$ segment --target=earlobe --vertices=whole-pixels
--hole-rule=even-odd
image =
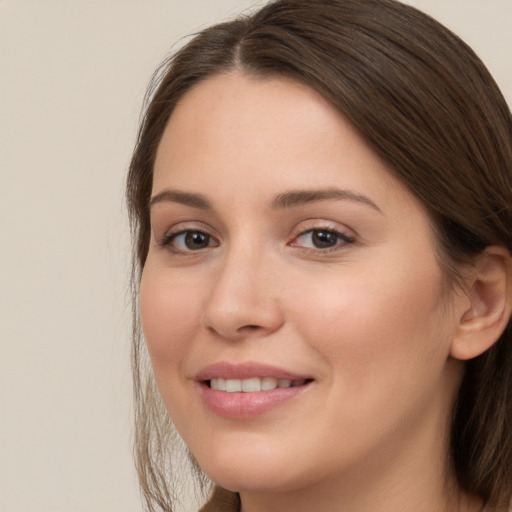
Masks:
[[[509,252],[504,247],[492,246],[486,249],[476,262],[471,274],[468,284],[468,296],[470,300],[470,306],[462,313],[451,347],[451,356],[457,359],[464,360],[475,358],[491,347],[499,338],[505,329],[510,319],[512,308],[512,258]]]

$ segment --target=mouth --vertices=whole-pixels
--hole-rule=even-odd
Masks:
[[[219,378],[214,378],[204,381],[205,385],[213,390],[224,391],[230,393],[250,393],[273,390],[278,388],[283,389],[303,386],[313,381],[310,379],[299,379],[295,380],[289,379],[279,379],[272,377],[254,377],[252,378],[241,379]]]
[[[297,374],[293,372],[264,364],[247,362],[242,364],[216,363],[205,368],[196,375],[194,380],[197,382],[203,402],[211,412],[220,417],[231,419],[249,419],[263,416],[275,408],[293,401],[311,388],[315,380],[309,376]]]

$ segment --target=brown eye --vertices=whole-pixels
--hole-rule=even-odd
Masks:
[[[308,249],[326,250],[340,248],[345,245],[355,242],[352,238],[338,231],[330,229],[312,229],[304,232],[297,237],[291,244],[294,247],[298,247]]]
[[[210,236],[202,232],[186,232],[184,238],[184,243],[188,250],[197,250],[205,248],[209,246]]]
[[[326,231],[314,230],[311,235],[311,241],[313,245],[317,248],[327,248],[335,246],[339,240],[339,236],[335,233],[331,231]]]
[[[179,253],[183,253],[202,250],[211,247],[217,246],[218,244],[216,240],[207,233],[200,231],[187,230],[172,234],[166,237],[162,243],[162,246],[170,248],[173,251]]]

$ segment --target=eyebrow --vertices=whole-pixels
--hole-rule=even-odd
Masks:
[[[275,197],[271,204],[273,209],[283,209],[296,207],[310,203],[327,200],[347,200],[356,202],[367,205],[382,214],[383,213],[376,203],[366,196],[348,190],[333,188],[328,189],[308,190],[301,190],[291,191],[279,194]],[[206,210],[213,210],[213,205],[206,197],[200,194],[186,192],[177,190],[165,189],[152,197],[149,204],[150,208],[157,204],[164,202],[172,202],[199,209]]]
[[[357,202],[369,206],[382,214],[383,213],[376,203],[366,196],[348,190],[333,188],[328,189],[310,190],[302,190],[292,191],[280,194],[273,200],[272,207],[276,209],[292,208],[313,202],[328,200],[347,200]]]
[[[158,203],[167,202],[175,202],[187,206],[204,210],[212,210],[213,207],[209,200],[203,195],[174,190],[166,189],[152,197],[149,204],[150,208]]]

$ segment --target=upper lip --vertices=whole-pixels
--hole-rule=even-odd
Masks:
[[[194,377],[195,380],[201,382],[217,378],[232,379],[242,379],[272,377],[276,379],[302,380],[311,379],[309,375],[295,373],[281,368],[266,364],[253,362],[247,362],[235,364],[226,362],[218,362],[201,369]]]

